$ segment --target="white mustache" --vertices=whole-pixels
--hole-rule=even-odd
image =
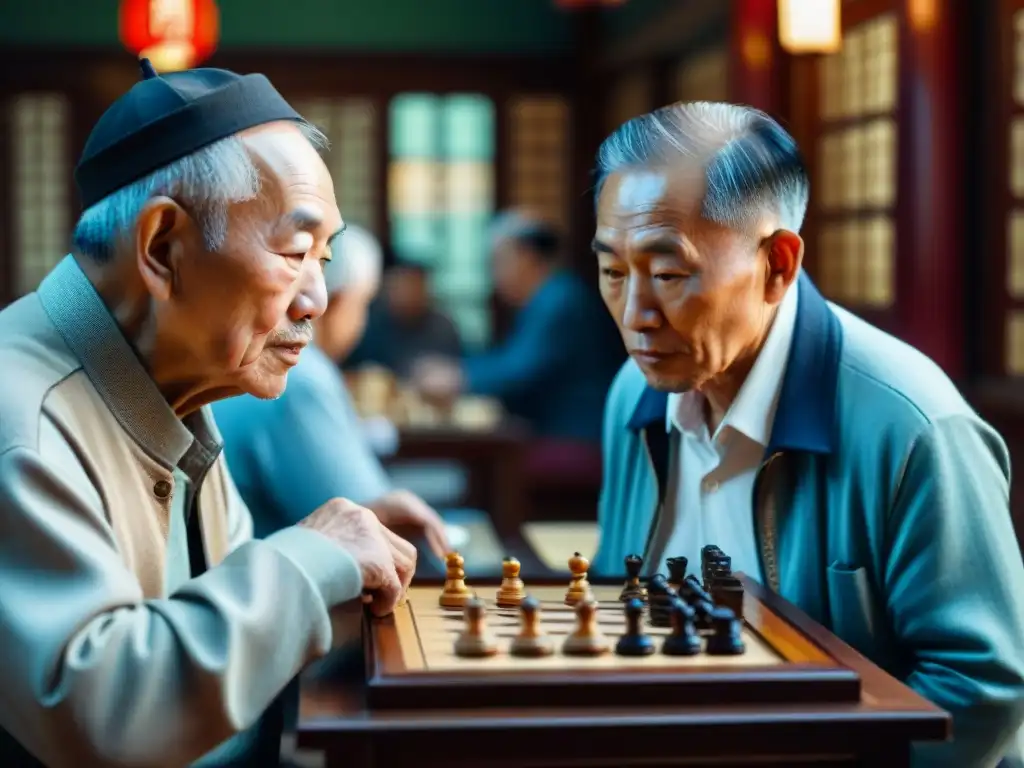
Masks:
[[[307,322],[303,322],[293,327],[285,332],[279,332],[268,338],[267,344],[271,346],[286,346],[296,344],[307,344],[312,341],[313,333],[313,327],[311,323]]]

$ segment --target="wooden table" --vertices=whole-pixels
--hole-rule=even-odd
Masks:
[[[379,688],[386,675],[401,677],[403,660],[395,658],[395,618],[369,622],[364,630],[366,671],[304,690],[298,736],[299,746],[324,752],[327,766],[446,768],[534,768],[676,766],[802,765],[892,767],[909,765],[910,742],[948,739],[950,717],[895,680],[792,606],[746,579],[748,623],[775,646],[811,646],[830,660],[826,665],[848,670],[859,686],[854,692],[841,679],[830,698],[780,678],[783,688],[761,687],[759,696],[715,693],[705,677],[702,697],[660,681],[660,694],[634,673],[621,687],[621,695],[608,696],[608,680],[603,682],[604,699],[587,701],[586,686],[598,672],[561,674],[564,690],[547,687],[539,698],[527,678],[500,681],[482,674],[464,706],[459,700],[458,688],[474,682],[448,680],[433,673],[418,693],[416,681],[398,680],[408,691],[408,708],[394,689]],[[790,647],[786,658],[803,653],[813,661],[815,654]],[[755,622],[748,610],[765,611]],[[584,694],[570,699],[570,687]]]

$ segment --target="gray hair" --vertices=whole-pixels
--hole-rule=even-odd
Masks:
[[[212,252],[222,247],[227,234],[229,205],[255,199],[261,188],[260,174],[241,137],[235,135],[220,140],[178,160],[109,195],[83,212],[74,228],[72,241],[77,251],[100,263],[111,260],[123,240],[129,236],[144,206],[153,196],[166,195],[174,198],[196,216],[202,228],[205,247]],[[300,130],[318,151],[326,150],[328,139],[317,129],[308,123],[299,123]]]
[[[324,276],[327,292],[329,296],[339,292],[355,289],[366,290],[371,293],[375,293],[379,286],[383,269],[383,250],[379,241],[370,231],[355,225],[347,225],[344,232],[332,247],[332,258],[324,267]]]
[[[739,230],[753,229],[767,216],[776,217],[783,228],[799,233],[807,209],[809,194],[809,178],[796,142],[779,124],[765,113],[747,106],[707,102],[680,102],[632,119],[621,126],[603,142],[597,154],[596,189],[598,197],[608,175],[632,167],[672,166],[682,161],[706,162],[705,176],[706,186],[701,213],[705,220]]]
[[[543,261],[548,262],[556,260],[560,256],[561,238],[556,228],[534,212],[524,209],[509,209],[498,214],[492,222],[488,231],[490,242],[494,244],[504,240],[512,241],[530,250]]]

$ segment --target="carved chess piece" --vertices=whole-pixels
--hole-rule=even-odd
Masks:
[[[732,610],[738,619],[742,619],[744,614],[744,589],[741,581],[736,576],[731,575],[714,577],[711,586],[711,594],[714,604]]]
[[[496,604],[500,607],[518,607],[526,595],[523,581],[519,577],[521,565],[515,557],[508,557],[503,561],[502,570],[503,578],[496,597]]]
[[[672,656],[690,656],[699,654],[701,649],[701,639],[696,629],[695,622],[695,611],[680,598],[675,598],[672,605],[671,614],[672,633],[664,639],[661,653]]]
[[[718,564],[727,563],[731,568],[731,558],[724,553],[717,545],[707,545],[701,549],[701,571],[700,576],[703,588],[710,592],[711,578],[711,569],[714,564]]]
[[[615,650],[617,655],[626,656],[644,656],[652,654],[655,649],[654,641],[643,629],[644,604],[637,598],[633,598],[625,604],[624,610],[626,619],[626,630],[617,642]]]
[[[640,575],[643,565],[643,558],[638,555],[628,555],[625,559],[625,566],[627,578],[619,598],[623,603],[635,597],[642,601],[646,601],[647,595],[647,589],[640,584]]]
[[[570,584],[567,590],[564,601],[566,605],[575,605],[587,598],[591,595],[590,585],[587,577],[590,561],[577,552],[568,561],[571,578]]]
[[[592,596],[580,601],[576,606],[577,625],[574,630],[566,639],[562,647],[562,652],[567,655],[580,656],[595,656],[603,654],[610,650],[610,642],[601,631],[597,621],[598,603]]]
[[[477,596],[472,596],[467,602],[464,609],[465,627],[455,642],[454,651],[457,656],[471,658],[487,657],[496,654],[498,649],[497,642],[489,631],[486,624],[486,609],[484,603]]]
[[[456,552],[446,554],[446,580],[438,602],[441,607],[454,609],[464,607],[473,595],[465,583],[464,558]]]
[[[742,624],[731,610],[727,608],[715,608],[710,613],[710,623],[713,633],[707,640],[706,652],[710,655],[742,655],[746,650],[742,635]]]
[[[661,627],[667,627],[671,625],[671,610],[673,601],[679,595],[670,587],[666,578],[663,574],[656,574],[648,580],[647,590],[648,594],[649,614],[650,623],[654,626]]]
[[[543,632],[540,621],[540,602],[532,596],[527,596],[520,604],[521,624],[520,631],[512,640],[509,651],[511,655],[523,657],[538,657],[550,655],[554,650],[553,640]]]
[[[670,587],[678,592],[681,588],[687,574],[688,560],[685,556],[667,558],[666,563],[669,573],[668,582]]]

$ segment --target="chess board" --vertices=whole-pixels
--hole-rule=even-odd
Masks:
[[[498,641],[499,653],[482,659],[456,656],[453,643],[466,626],[462,611],[439,606],[440,586],[416,586],[392,616],[366,620],[367,700],[371,709],[430,709],[440,706],[477,707],[502,706],[553,706],[580,707],[638,705],[764,704],[797,701],[835,704],[859,702],[861,692],[860,677],[747,591],[744,597],[743,639],[746,653],[734,656],[701,654],[685,657],[660,654],[661,641],[671,630],[645,624],[645,631],[655,637],[656,653],[642,657],[621,656],[614,652],[614,644],[627,628],[618,585],[592,585],[593,593],[599,604],[598,623],[613,649],[594,658],[562,654],[561,641],[576,627],[575,611],[564,603],[566,584],[527,584],[527,592],[541,602],[540,626],[556,643],[553,655],[533,659],[509,655],[508,645],[520,627],[519,610],[495,606],[496,587],[477,586],[477,593],[487,604],[486,625]]]

